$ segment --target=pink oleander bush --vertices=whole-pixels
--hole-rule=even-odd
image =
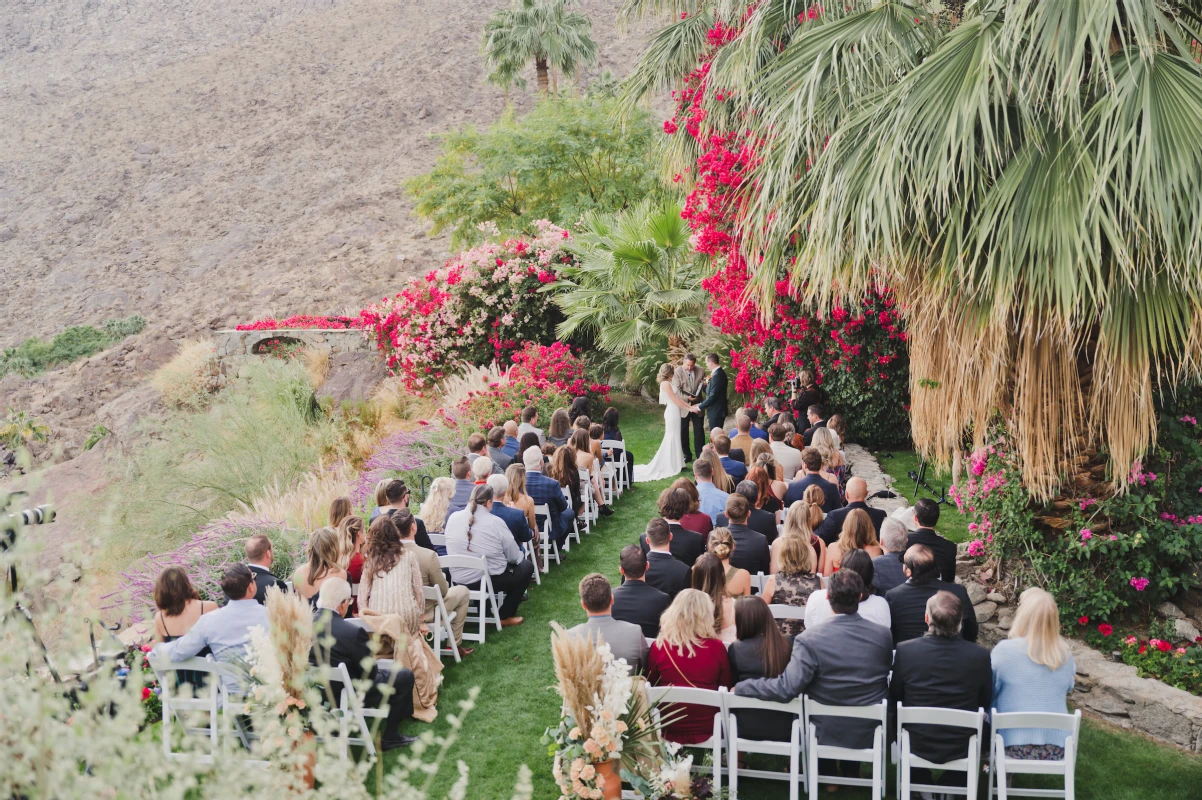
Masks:
[[[558,266],[571,262],[571,256],[561,248],[571,234],[545,220],[538,222],[539,234],[533,238],[519,237],[485,243],[452,257],[442,268],[412,280],[400,293],[362,310],[358,322],[376,342],[393,373],[402,377],[408,388],[421,392],[430,388],[458,363],[484,365],[495,359],[504,364],[527,343],[553,342],[557,313],[549,295],[538,291],[540,287],[556,281]]]
[[[301,314],[278,320],[274,318],[265,318],[249,323],[238,325],[235,330],[248,331],[299,329],[349,329],[358,327],[360,322],[359,317],[341,316],[318,316]]]

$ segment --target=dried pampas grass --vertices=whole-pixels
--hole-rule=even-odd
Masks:
[[[329,374],[331,367],[331,355],[330,350],[324,347],[306,347],[301,354],[301,359],[309,381],[315,391],[324,384]]]
[[[283,592],[272,586],[267,592],[265,605],[271,638],[279,665],[284,689],[289,696],[296,698],[302,697],[306,686],[305,678],[309,667],[309,657],[313,642],[313,632],[311,610],[307,602],[294,592]]]
[[[183,342],[175,355],[151,376],[150,383],[160,393],[165,404],[171,407],[196,410],[206,405],[212,395],[220,389],[222,380],[214,343],[208,340],[192,340]]]
[[[442,381],[438,388],[438,393],[444,408],[449,409],[456,408],[469,398],[470,393],[488,389],[491,383],[506,383],[505,371],[494,361],[487,366],[479,367],[467,364],[455,365],[456,373]]]
[[[558,691],[580,730],[586,733],[592,729],[592,719],[588,707],[601,690],[601,680],[604,666],[597,649],[597,642],[591,634],[585,637],[572,635],[556,622],[552,622],[551,646],[558,683]]]
[[[242,510],[230,515],[235,520],[243,518],[280,520],[290,529],[310,531],[328,524],[329,507],[334,498],[347,495],[354,479],[353,469],[344,462],[339,462],[329,469],[319,464],[315,472],[306,475],[290,486],[282,487],[277,481],[266,487],[264,493],[249,505],[241,504]]]

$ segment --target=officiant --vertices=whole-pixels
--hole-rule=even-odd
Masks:
[[[681,365],[674,370],[673,387],[677,394],[691,406],[695,406],[704,395],[705,372],[697,363],[696,355],[689,353]],[[700,457],[705,440],[705,430],[701,412],[690,412],[681,420],[680,438],[685,464],[691,464],[695,457]],[[692,445],[690,445],[690,429],[692,433]]]

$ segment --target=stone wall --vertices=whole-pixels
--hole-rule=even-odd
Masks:
[[[255,331],[221,330],[214,332],[216,352],[219,358],[254,355],[266,341],[273,339],[293,340],[306,346],[327,349],[331,354],[372,351],[372,346],[361,330],[349,329],[328,330],[316,329],[283,329],[269,331],[261,330]]]

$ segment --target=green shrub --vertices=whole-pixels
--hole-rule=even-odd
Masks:
[[[32,337],[27,339],[16,347],[5,349],[0,355],[0,376],[13,372],[26,376],[34,376],[54,367],[96,354],[123,338],[141,332],[146,324],[146,320],[138,314],[122,319],[111,319],[105,322],[102,330],[92,326],[71,326],[48,341]]]

